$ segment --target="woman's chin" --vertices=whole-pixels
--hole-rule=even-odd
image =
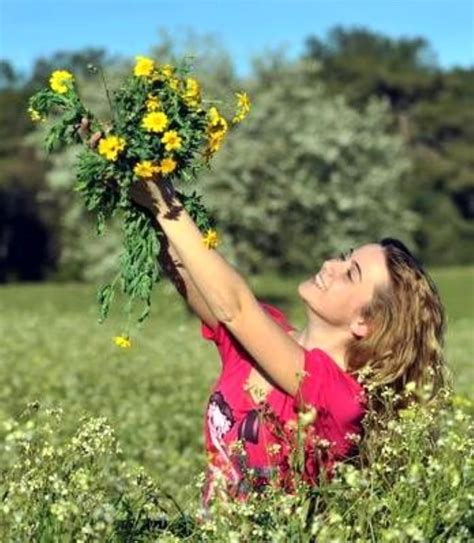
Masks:
[[[312,278],[310,278],[300,283],[298,287],[298,293],[300,297],[303,301],[305,301],[309,298],[313,297],[316,291],[318,290]]]

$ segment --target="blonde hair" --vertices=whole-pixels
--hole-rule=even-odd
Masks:
[[[378,243],[383,247],[390,280],[388,285],[377,288],[371,301],[364,309],[362,315],[370,322],[370,332],[366,337],[350,340],[347,351],[348,372],[363,375],[370,391],[375,391],[380,388],[389,386],[397,393],[402,393],[409,382],[413,400],[430,399],[435,397],[438,391],[450,384],[450,378],[446,368],[444,353],[445,313],[438,291],[432,279],[403,243],[393,238],[384,238]]]

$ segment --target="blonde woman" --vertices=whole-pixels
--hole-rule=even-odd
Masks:
[[[203,337],[216,343],[222,363],[221,373],[212,391],[206,413],[205,439],[209,462],[208,474],[203,496],[205,506],[217,493],[244,498],[252,479],[254,485],[263,485],[276,474],[283,485],[291,487],[288,461],[291,445],[291,434],[298,416],[303,417],[310,437],[304,467],[305,478],[314,484],[322,467],[329,472],[334,463],[350,456],[362,428],[361,424],[369,400],[357,377],[363,371],[373,388],[386,384],[400,392],[408,382],[415,391],[430,383],[433,394],[444,382],[444,364],[442,348],[444,325],[443,308],[434,284],[403,244],[393,239],[364,245],[340,257],[329,259],[297,288],[305,308],[308,321],[300,331],[294,328],[278,308],[258,301],[245,280],[217,251],[204,245],[201,233],[179,201],[171,184],[165,180],[149,181],[134,184],[131,194],[134,201],[151,212],[168,240],[162,262],[191,309],[201,321]],[[316,461],[315,444],[325,444],[325,454]]]

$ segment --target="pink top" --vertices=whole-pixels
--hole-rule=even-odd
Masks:
[[[288,462],[288,454],[295,444],[295,431],[298,409],[295,398],[278,388],[272,389],[263,402],[256,403],[245,386],[252,368],[251,357],[221,322],[214,331],[202,321],[201,332],[204,338],[215,342],[222,362],[221,374],[214,386],[206,409],[205,426],[205,443],[209,461],[206,482],[203,495],[203,502],[205,506],[216,492],[216,480],[220,478],[225,481],[226,493],[242,498],[249,489],[248,477],[243,480],[243,474],[251,467],[255,475],[254,484],[264,484],[272,474],[276,474],[283,486],[291,490],[291,473]],[[328,354],[318,348],[305,351],[304,373],[300,387],[300,396],[306,408],[315,407],[317,416],[307,429],[304,478],[309,482],[316,484],[319,468],[322,463],[329,472],[335,461],[343,459],[353,452],[353,440],[348,438],[348,434],[361,434],[361,419],[364,414],[363,389],[356,379],[342,370]],[[280,310],[268,304],[261,303],[262,308],[287,332],[294,329]]]

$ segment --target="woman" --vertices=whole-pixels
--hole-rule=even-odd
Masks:
[[[298,293],[305,306],[308,323],[301,331],[293,328],[279,309],[258,301],[241,275],[217,251],[204,247],[201,233],[177,198],[170,182],[160,179],[134,183],[131,192],[133,200],[151,212],[168,240],[169,257],[164,263],[190,307],[201,320],[203,337],[216,342],[222,361],[222,370],[208,403],[205,430],[209,467],[204,496],[205,506],[215,494],[243,497],[250,486],[264,484],[275,476],[285,487],[291,488],[291,470],[289,464],[295,425],[298,418],[306,425],[304,479],[315,484],[322,470],[329,472],[334,463],[350,456],[361,432],[361,423],[369,400],[357,377],[364,373],[371,389],[387,384],[400,393],[408,382],[418,393],[428,384],[433,395],[444,383],[444,362],[442,348],[444,328],[443,308],[434,284],[402,243],[391,239],[364,245],[339,258],[327,260],[316,274],[299,285]],[[317,447],[325,451],[316,462]]]

